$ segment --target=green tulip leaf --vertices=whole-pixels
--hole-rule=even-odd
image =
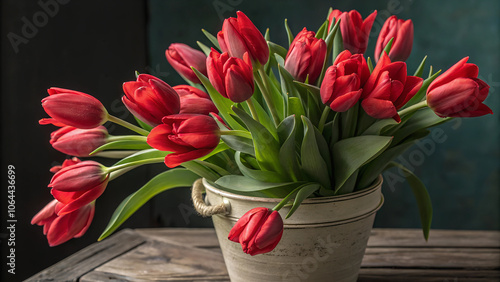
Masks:
[[[271,193],[278,197],[283,197],[288,194],[288,191],[292,190],[299,186],[303,185],[306,182],[287,182],[279,183],[265,182],[244,176],[238,175],[228,175],[220,178],[214,183],[222,189],[231,192],[239,194],[246,194],[256,192],[266,192]]]
[[[238,167],[242,174],[247,177],[250,178],[260,181],[264,182],[268,182],[277,183],[282,182],[285,180],[276,173],[271,171],[266,171],[255,169],[250,168],[248,167],[242,162],[241,157],[241,152],[236,152],[235,155],[235,160]]]
[[[327,19],[320,27],[316,33],[316,36],[314,36],[318,39],[322,39],[325,40],[327,35],[328,35],[328,27],[329,23]]]
[[[160,151],[156,149],[147,149],[138,152],[123,159],[115,163],[113,166],[129,163],[146,159],[160,158],[165,156],[171,153],[172,152]]]
[[[274,171],[280,173],[281,173],[282,169],[279,162],[279,149],[280,147],[278,142],[275,138],[263,125],[256,121],[244,111],[237,108],[233,106],[233,110],[238,116],[246,125],[251,133],[255,152],[255,156],[260,166],[264,170]]]
[[[101,235],[98,240],[102,240],[110,235],[137,210],[142,206],[150,199],[156,195],[166,190],[177,187],[190,187],[195,180],[199,178],[197,175],[188,170],[179,168],[175,168],[162,173],[153,178],[136,192],[128,196],[118,207],[113,214],[107,226]]]
[[[136,140],[116,140],[118,141],[113,141],[105,144],[97,148],[92,152],[88,155],[92,155],[105,150],[113,150],[117,149],[124,150],[138,150],[151,149],[151,146],[145,141],[147,140],[142,141]]]
[[[429,128],[443,123],[451,119],[449,118],[442,118],[438,116],[429,108],[424,108],[414,113],[406,122],[403,127],[402,127],[394,133],[394,144],[398,144],[400,142],[405,138],[418,130],[423,129]]]
[[[289,46],[290,46],[294,39],[294,36],[290,29],[286,18],[284,21],[285,29],[287,34]]]
[[[199,41],[196,42],[197,44],[207,57],[209,56],[211,52],[211,48],[210,48],[204,44]]]
[[[279,125],[278,129],[278,133],[280,137],[280,141],[282,145],[279,152],[279,159],[283,169],[290,179],[297,182],[301,175],[300,166],[296,149],[296,132],[297,127],[296,120],[294,116],[289,116]]]
[[[316,183],[312,183],[304,186],[298,191],[296,196],[295,197],[294,202],[291,208],[286,216],[286,218],[288,218],[293,215],[293,214],[297,209],[303,201],[303,200],[307,198],[312,194],[320,189],[320,185]]]
[[[314,181],[319,183],[326,188],[331,187],[330,174],[328,163],[324,160],[330,158],[330,154],[327,145],[326,147],[326,151],[322,151],[319,149],[325,150],[324,146],[320,145],[321,141],[317,139],[318,136],[315,131],[315,128],[307,117],[302,116],[302,121],[304,125],[304,136],[301,148],[301,161],[302,170]]]
[[[441,71],[441,70],[432,75],[428,78],[424,80],[422,85],[418,92],[408,101],[404,107],[405,108],[406,108],[419,102],[423,101],[426,97],[426,92],[431,82],[437,78]],[[431,68],[432,70],[432,65]]]
[[[239,136],[231,135],[222,135],[221,138],[227,146],[236,151],[239,151],[250,155],[255,156],[255,153],[253,145],[253,141],[250,139]]]
[[[314,95],[318,97],[320,97],[320,88],[314,85],[309,84],[300,82],[298,81],[292,81],[296,84],[299,85],[308,90]]]
[[[280,76],[282,93],[286,94],[289,97],[300,97],[300,95],[295,85],[293,76],[281,65],[279,65],[278,68]]]
[[[145,123],[139,119],[135,116],[134,117],[134,118],[136,121],[141,127],[142,128],[148,131],[150,131],[154,128],[153,127]]]
[[[343,41],[341,31],[342,30],[338,29],[334,37],[333,42],[332,61],[333,63],[337,57],[344,49]],[[338,25],[340,26],[341,19],[338,19],[336,25]]]
[[[429,194],[425,186],[419,178],[415,175],[408,169],[402,165],[395,162],[391,162],[386,168],[396,167],[404,173],[405,177],[411,188],[413,193],[416,200],[419,211],[423,234],[426,241],[428,240],[429,236],[430,229],[432,221],[432,215],[433,211],[431,199]]]
[[[202,29],[203,34],[207,37],[207,38],[219,51],[221,50],[220,46],[216,37],[204,29]]]
[[[422,60],[420,64],[416,70],[413,76],[422,77],[423,72],[425,67],[425,65],[427,58],[427,54]]]
[[[344,139],[334,144],[332,153],[333,157],[334,176],[335,182],[334,191],[337,192],[355,171],[381,154],[390,144],[392,140],[392,137],[384,136],[379,136],[367,135],[365,136],[360,136]]]

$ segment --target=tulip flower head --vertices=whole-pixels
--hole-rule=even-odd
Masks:
[[[314,31],[308,31],[305,27],[295,38],[291,44],[288,52],[286,56],[284,68],[298,81],[304,82],[309,75],[308,84],[314,84],[318,78],[322,70],[327,50],[325,41],[322,39],[316,39]]]
[[[394,38],[389,54],[389,58],[393,61],[405,61],[409,56],[412,50],[414,30],[412,20],[407,20],[397,19],[397,17],[393,15],[387,19],[382,28],[379,34],[375,49],[374,57],[376,62],[379,60],[381,53],[390,40]]]
[[[51,247],[59,245],[73,238],[77,238],[83,236],[88,229],[93,219],[95,210],[95,206],[94,202],[85,205],[76,210],[59,216],[57,212],[65,205],[54,199],[32,218],[31,224],[43,225],[43,234],[47,236],[48,243]]]
[[[102,165],[94,161],[83,161],[72,165],[64,166],[58,171],[56,172],[48,186],[52,188],[51,191],[52,195],[60,202],[64,205],[58,212],[58,215],[66,214],[74,211],[96,200],[104,191],[109,180],[109,174],[106,173]]]
[[[161,123],[162,117],[179,113],[180,109],[180,100],[179,96],[173,88],[169,85],[161,80],[151,75],[145,74],[140,74],[136,81],[126,82],[123,84],[123,88],[125,95],[121,99],[129,111],[136,117],[147,124],[153,127]]]
[[[179,43],[174,43],[169,46],[165,53],[167,59],[170,64],[180,75],[194,83],[201,83],[197,76],[191,68],[193,67],[206,76],[207,75],[206,68],[206,57],[204,53],[198,50],[194,49],[189,46],[185,44]]]
[[[468,56],[457,63],[433,81],[427,90],[427,104],[439,117],[475,117],[493,113],[491,109],[483,103],[488,94],[490,86],[480,79],[477,78],[478,74],[478,68],[476,64],[467,63]]]
[[[237,13],[237,18],[229,18],[224,20],[222,30],[217,35],[217,37],[221,50],[228,53],[232,57],[243,59],[243,54],[248,53],[252,62],[254,63],[259,62],[262,66],[268,61],[269,55],[269,48],[263,36],[247,16],[243,12],[239,11]]]
[[[422,85],[423,79],[419,77],[411,76],[407,76],[407,68],[404,62],[391,62],[386,53],[384,53],[381,59],[371,74],[363,89],[362,98],[363,100],[361,104],[366,113],[371,116],[378,119],[394,118],[395,121],[400,122],[401,120],[397,112],[404,105],[415,95]]]
[[[253,95],[254,88],[252,65],[246,52],[243,60],[235,57],[229,57],[228,53],[219,54],[213,47],[211,52],[207,59],[207,67],[208,77],[211,83],[220,94],[225,97],[236,103],[240,103],[246,101]]]
[[[355,54],[364,54],[368,44],[369,34],[377,14],[377,10],[370,14],[363,22],[363,20],[359,12],[355,10],[351,10],[350,12],[342,12],[338,10],[333,10],[329,16],[329,31],[340,18],[340,29],[342,36],[344,48]],[[335,17],[335,22],[332,21]]]
[[[331,109],[338,112],[345,112],[357,103],[362,93],[362,88],[370,74],[366,61],[361,53],[352,55],[347,49],[338,55],[332,66],[327,69],[325,76],[320,89],[321,97],[323,103],[330,106]]]
[[[283,233],[283,222],[280,214],[276,211],[271,210],[267,208],[260,207],[252,209],[243,215],[236,223],[231,230],[228,236],[229,240],[240,243],[244,252],[253,256],[254,255],[266,253],[271,251],[278,245]]]
[[[106,143],[106,139],[108,135],[107,129],[103,126],[90,129],[80,129],[69,126],[65,126],[51,133],[51,137],[50,144],[57,150],[68,155],[86,157],[93,151]]]
[[[172,168],[177,166],[184,162],[196,159],[204,156],[210,153],[219,144],[220,136],[219,128],[215,120],[211,117],[206,115],[190,114],[179,114],[163,117],[163,124],[154,128],[148,136],[147,143],[154,148],[163,151],[168,151],[172,152],[165,157],[165,163],[168,167]]]
[[[180,85],[172,87],[178,94],[180,98],[180,114],[198,114],[207,115],[211,113],[211,112],[218,113],[218,110],[210,98],[208,94],[197,88],[191,86],[185,85]]]
[[[90,95],[77,91],[59,88],[52,88],[48,89],[49,96],[42,100],[42,105],[47,114],[53,118],[51,119],[41,120],[40,123],[43,124],[52,123],[56,125],[66,125],[84,129],[88,129],[97,127],[103,124],[107,121],[108,114],[105,108],[100,101]]]

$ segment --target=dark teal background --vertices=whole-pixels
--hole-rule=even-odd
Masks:
[[[374,24],[366,55],[372,57],[378,33],[386,18],[393,14],[400,18],[414,20],[415,36],[412,54],[407,62],[410,74],[414,71],[424,56],[428,54],[428,64],[437,69],[445,70],[465,56],[471,56],[469,61],[479,66],[481,78],[491,86],[490,94],[486,101],[496,114],[472,119],[455,120],[436,129],[446,140],[442,142],[435,142],[430,139],[410,149],[400,160],[408,162],[413,166],[413,170],[425,183],[433,201],[434,213],[432,228],[449,229],[500,229],[499,156],[500,73],[498,66],[500,62],[500,47],[499,26],[500,4],[497,0],[481,1],[409,1],[387,0],[383,1],[270,1],[256,0],[176,1],[150,0],[149,49],[150,72],[162,78],[172,85],[183,84],[182,80],[168,64],[163,53],[170,43],[181,42],[197,48],[196,40],[209,44],[201,32],[201,27],[214,34],[221,28],[223,18],[234,16],[237,10],[244,11],[262,32],[270,28],[271,40],[287,47],[283,22],[286,17],[294,35],[305,26],[310,30],[317,30],[324,20],[330,6],[345,11],[356,9],[365,17],[374,10],[378,10],[378,16]],[[383,188],[386,201],[377,216],[375,227],[419,227],[419,219],[416,204],[407,184],[388,185],[387,181]],[[178,209],[178,196],[172,201],[172,194],[162,196],[174,209]],[[393,174],[385,174],[386,180],[393,176]],[[163,214],[169,218],[167,209]],[[201,225],[208,223],[201,221]]]

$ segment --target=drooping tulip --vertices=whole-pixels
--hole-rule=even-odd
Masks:
[[[413,24],[411,20],[406,20],[399,19],[394,15],[387,19],[382,28],[379,34],[375,49],[374,57],[376,62],[378,62],[381,53],[390,40],[394,38],[389,54],[389,58],[393,61],[405,61],[410,55],[412,48],[414,31]]]
[[[180,85],[172,87],[178,94],[180,98],[180,114],[200,114],[207,115],[211,113],[218,113],[218,110],[210,98],[208,94],[197,88],[187,85]]]
[[[92,202],[81,207],[69,213],[58,215],[57,211],[61,209],[64,205],[55,199],[48,204],[38,213],[32,219],[31,224],[43,225],[43,234],[47,236],[48,243],[51,247],[59,245],[73,238],[77,238],[83,236],[88,229],[93,219],[95,211],[95,203]]]
[[[465,57],[433,81],[427,90],[427,104],[439,117],[475,117],[493,113],[491,109],[483,103],[488,94],[490,86],[482,80],[478,78],[478,69],[477,65],[467,62],[469,58]]]
[[[206,57],[204,53],[189,46],[185,44],[179,43],[174,43],[169,46],[165,53],[167,60],[174,69],[181,75],[187,79],[195,83],[200,83],[200,81],[194,72],[190,67],[193,67],[206,76],[207,75],[206,68]]]
[[[51,133],[51,137],[50,144],[57,150],[63,153],[74,156],[86,157],[93,151],[106,143],[106,139],[108,135],[107,129],[103,126],[90,129],[80,129],[69,126],[65,126]]]
[[[42,105],[47,114],[53,118],[44,120],[48,123],[55,123],[57,126],[62,124],[78,128],[87,129],[98,127],[106,122],[108,118],[108,114],[105,108],[100,101],[90,95],[77,91],[53,87],[53,88],[48,89],[49,96],[42,100]]]
[[[356,104],[360,97],[363,90],[361,90],[370,74],[366,61],[361,53],[352,55],[347,49],[338,55],[332,66],[329,67],[326,72],[320,90],[322,102],[327,105],[333,110],[338,112],[342,112],[346,111]]]
[[[180,109],[180,101],[179,96],[173,88],[169,85],[161,80],[151,75],[145,74],[140,74],[135,81],[126,82],[123,84],[123,88],[125,95],[121,99],[129,111],[140,120],[153,127],[161,123],[162,118],[165,116],[179,113]]]
[[[100,164],[94,161],[83,161],[72,165],[66,166],[56,172],[48,186],[52,188],[51,191],[52,195],[60,202],[64,205],[58,212],[58,215],[66,214],[76,210],[92,202],[100,196],[104,191],[109,180],[109,175],[104,171],[104,167]]]
[[[167,116],[163,118],[163,124],[159,125],[152,130],[147,138],[147,143],[154,148],[163,151],[168,151],[172,152],[165,157],[165,163],[168,167],[172,168],[177,166],[184,162],[196,159],[209,154],[219,144],[220,136],[220,130],[215,120],[211,117],[206,115],[190,114],[180,114]]]
[[[283,222],[280,214],[276,211],[271,210],[267,208],[260,207],[252,209],[243,215],[236,223],[230,231],[228,237],[229,240],[240,243],[244,252],[253,256],[254,255],[270,252],[278,245],[283,233]]]
[[[377,14],[376,10],[368,16],[363,22],[363,20],[359,12],[355,10],[351,10],[350,12],[342,12],[338,10],[333,10],[329,16],[329,31],[340,18],[340,30],[342,35],[344,48],[354,54],[364,54],[368,44],[369,34]],[[333,18],[335,18],[335,22],[333,22]]]
[[[211,52],[207,59],[207,67],[208,77],[211,83],[220,94],[225,97],[236,103],[240,103],[248,100],[253,95],[254,87],[252,65],[250,61],[247,52],[243,60],[235,57],[229,57],[228,53],[219,54],[213,47]]]
[[[305,81],[307,76],[309,76],[308,80],[309,84],[314,84],[318,78],[322,70],[327,50],[325,41],[322,39],[315,38],[315,32],[308,31],[305,27],[295,38],[291,44],[285,59],[285,63],[284,68],[297,80],[303,82]]]
[[[243,59],[243,54],[248,53],[252,62],[259,62],[262,66],[268,61],[269,55],[269,48],[262,34],[255,26],[249,18],[242,11],[237,11],[237,18],[230,17],[230,18],[224,20],[222,30],[217,34],[217,38],[222,51],[227,53],[232,57]]]
[[[382,57],[371,74],[363,89],[362,98],[363,100],[361,104],[366,113],[371,116],[378,119],[394,118],[395,121],[400,122],[401,120],[397,112],[404,105],[415,95],[422,85],[424,79],[414,76],[407,76],[407,70],[406,63],[400,61],[392,63],[385,52]]]

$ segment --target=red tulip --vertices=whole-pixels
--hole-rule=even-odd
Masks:
[[[338,10],[333,10],[329,16],[329,30],[332,28],[336,21],[341,20],[340,29],[342,35],[344,48],[355,54],[363,54],[366,50],[370,31],[377,14],[377,10],[370,14],[363,22],[363,20],[359,12],[355,10],[351,10],[350,12],[342,12]],[[335,22],[333,22],[333,18],[335,18]]]
[[[352,55],[347,49],[338,55],[333,65],[328,68],[321,86],[320,92],[323,103],[330,106],[331,109],[338,112],[345,112],[357,103],[362,93],[362,88],[370,74],[366,61],[361,53]]]
[[[188,114],[180,114],[163,117],[163,124],[159,125],[152,130],[147,138],[148,144],[154,148],[163,151],[168,151],[172,152],[165,157],[165,163],[168,167],[172,168],[177,166],[184,162],[196,159],[206,155],[212,151],[219,143],[220,137],[220,133],[218,125],[212,117],[206,115]]]
[[[166,83],[159,79],[151,75],[146,74],[142,74],[137,77],[137,81],[125,82],[123,85],[125,96],[122,97],[122,101],[132,114],[145,123],[153,127],[161,123],[162,118],[165,116],[179,113],[180,107],[180,100],[178,95],[175,90]]]
[[[109,174],[106,174],[102,165],[94,161],[85,161],[63,167],[62,169],[56,172],[48,186],[52,188],[51,192],[55,199],[65,205],[58,211],[58,215],[66,214],[76,210],[92,202],[100,196],[104,191],[109,180]]]
[[[393,61],[405,61],[410,55],[412,48],[414,31],[413,24],[411,20],[407,20],[397,19],[397,17],[393,15],[387,19],[382,28],[378,37],[376,45],[374,57],[376,62],[379,60],[381,53],[390,40],[394,37],[391,49],[389,53],[389,58]]]
[[[208,94],[197,88],[191,86],[185,85],[179,85],[173,87],[180,97],[180,114],[200,114],[207,115],[212,112],[218,113],[218,110],[210,98]]]
[[[198,50],[194,49],[189,46],[185,44],[179,43],[172,43],[166,51],[166,57],[171,66],[181,75],[185,78],[195,83],[201,83],[197,76],[191,68],[193,67],[206,76],[207,75],[206,68],[206,57],[204,53]]]
[[[268,61],[269,55],[269,50],[266,41],[263,36],[246,15],[242,11],[237,11],[237,18],[229,18],[224,20],[222,30],[217,34],[217,38],[222,51],[227,53],[232,57],[243,59],[243,54],[248,53],[252,62],[259,62],[262,66]]]
[[[54,166],[50,169],[50,172],[55,173],[59,171],[64,167],[70,166],[81,162],[81,160],[75,157],[72,157],[74,158],[64,160],[63,164],[62,165],[58,165]]]
[[[235,57],[229,57],[228,53],[219,54],[213,47],[211,52],[207,59],[207,67],[208,77],[211,83],[220,94],[234,102],[239,103],[246,101],[253,95],[254,89],[252,65],[249,60],[248,53],[245,55],[243,60]]]
[[[81,92],[59,88],[50,88],[48,90],[49,96],[42,100],[42,105],[44,109],[53,119],[48,119],[49,123],[62,124],[84,129],[88,129],[98,127],[106,122],[108,114],[105,108],[99,100],[87,94]]]
[[[47,236],[48,243],[51,247],[59,245],[73,238],[77,238],[83,236],[88,229],[93,219],[95,210],[95,206],[94,201],[88,204],[83,206],[78,209],[66,214],[58,215],[57,211],[63,207],[63,204],[54,199],[48,204],[38,213],[32,219],[31,224],[43,225],[43,234]]]
[[[407,76],[407,71],[406,64],[400,61],[396,62],[391,62],[385,52],[382,57],[371,74],[363,89],[362,100],[361,104],[366,113],[371,116],[378,119],[394,118],[398,122],[402,121],[396,111],[403,106],[415,95],[422,85],[424,79],[413,76]]]
[[[305,82],[307,76],[309,75],[308,84],[314,84],[319,76],[323,67],[327,49],[325,41],[322,39],[316,39],[314,31],[308,31],[305,27],[295,38],[291,44],[285,59],[285,68],[297,81]]]
[[[65,126],[51,133],[51,137],[50,144],[57,150],[63,153],[74,156],[79,156],[86,157],[93,151],[106,143],[106,139],[108,135],[107,129],[103,126],[101,126],[91,129],[79,129],[69,126]]]
[[[260,207],[252,209],[243,215],[236,223],[230,231],[228,237],[229,240],[240,243],[244,252],[253,256],[254,255],[270,252],[278,245],[283,233],[283,222],[281,217],[277,211],[274,211],[267,208]]]
[[[468,57],[461,60],[433,81],[427,90],[427,102],[429,107],[434,110],[437,115],[441,117],[475,117],[493,113],[491,109],[483,103],[488,94],[490,86],[480,79],[477,78],[478,74],[478,68],[476,64],[467,63]]]

